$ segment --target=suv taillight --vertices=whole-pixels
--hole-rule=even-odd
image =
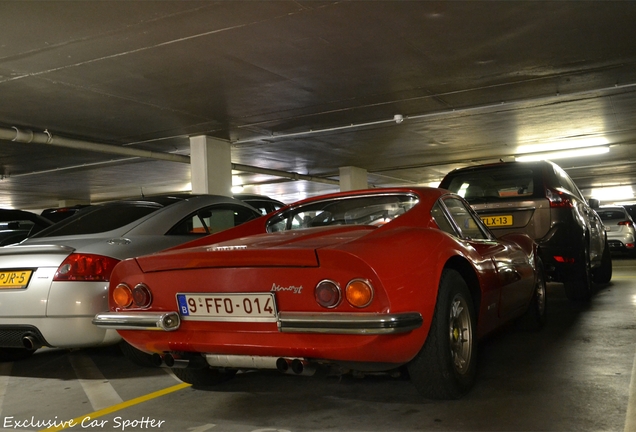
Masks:
[[[618,223],[618,225],[620,225],[632,227],[634,226],[632,221],[625,220]]]
[[[119,260],[109,257],[92,254],[73,253],[66,258],[55,273],[53,280],[56,281],[108,281],[113,269]]]
[[[546,188],[546,197],[550,203],[550,207],[555,208],[573,208],[573,204],[569,197],[564,193],[560,191],[552,189]]]

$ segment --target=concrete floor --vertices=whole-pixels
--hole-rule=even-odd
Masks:
[[[182,384],[168,370],[139,368],[128,361],[114,348],[75,351],[41,350],[28,360],[14,363],[0,363],[0,431],[38,431],[50,424],[63,425],[47,431],[63,430],[72,419],[76,424],[68,430],[123,431],[143,430],[168,431],[289,432],[312,431],[604,431],[636,432],[636,381],[629,383],[634,373],[636,348],[636,260],[615,260],[613,282],[601,289],[588,306],[575,305],[566,300],[560,284],[549,284],[549,322],[541,333],[520,332],[510,328],[492,336],[480,345],[478,378],[474,389],[460,401],[433,401],[422,399],[408,380],[379,376],[361,378],[345,377],[297,377],[271,372],[242,373],[212,391],[199,391]],[[80,421],[88,415],[90,420]]]

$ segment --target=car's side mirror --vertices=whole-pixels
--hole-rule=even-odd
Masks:
[[[589,204],[591,208],[596,209],[600,207],[600,202],[598,199],[590,198],[589,200]]]

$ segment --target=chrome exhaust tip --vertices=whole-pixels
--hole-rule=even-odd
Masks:
[[[163,359],[161,355],[156,353],[153,353],[151,356],[151,362],[154,366],[159,367],[164,367],[165,365],[163,361]]]
[[[178,358],[169,353],[165,355],[164,354],[163,361],[165,363],[166,367],[173,368],[185,368],[189,367],[190,363],[190,360],[186,359]]]
[[[185,358],[179,356],[178,354],[167,353],[163,355],[159,354],[153,354],[152,359],[153,364],[157,366],[169,368],[204,368],[208,367],[205,358],[201,356],[196,356]]]
[[[292,373],[291,368],[291,360],[284,358],[281,357],[276,360],[276,368],[279,372],[284,373]]]
[[[291,363],[291,367],[294,374],[299,375],[308,376],[312,376],[316,373],[316,368],[310,363],[304,360],[298,359],[294,359]]]
[[[29,350],[35,350],[41,348],[43,345],[36,336],[28,334],[23,336],[21,340],[24,347]]]

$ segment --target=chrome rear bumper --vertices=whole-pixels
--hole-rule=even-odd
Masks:
[[[95,315],[91,323],[101,328],[124,330],[151,330],[174,331],[180,327],[181,321],[178,312],[163,312],[159,313],[147,312],[106,312]]]
[[[289,312],[279,314],[278,324],[280,332],[301,333],[323,333],[346,334],[386,334],[407,332],[420,327],[424,323],[421,314],[414,312],[391,314],[369,313],[313,313]]]
[[[278,327],[280,332],[289,333],[357,334],[368,335],[403,333],[419,328],[424,323],[421,314],[413,312],[391,314],[371,313],[324,313],[280,312],[278,318]],[[99,327],[122,330],[151,330],[174,331],[180,327],[181,321],[178,312],[104,312],[96,315],[92,323]]]

